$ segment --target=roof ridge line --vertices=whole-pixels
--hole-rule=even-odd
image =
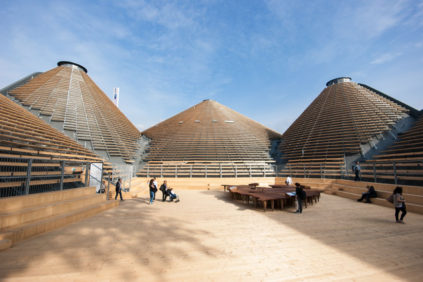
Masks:
[[[418,118],[420,115],[420,111],[388,95],[378,90],[367,85],[362,83],[358,83],[358,85],[359,85],[370,90],[383,97],[397,104],[406,108],[410,111],[410,115],[415,118]]]

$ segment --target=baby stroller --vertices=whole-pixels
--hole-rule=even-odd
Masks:
[[[168,196],[170,197],[170,201],[176,200],[175,201],[175,202],[179,202],[180,200],[178,195],[174,193],[172,188],[168,188],[166,191],[167,195]]]

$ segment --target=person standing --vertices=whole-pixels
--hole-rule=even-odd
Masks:
[[[149,204],[151,205],[154,202],[155,198],[155,194],[157,191],[157,184],[158,186],[156,179],[156,177],[154,177],[150,180],[149,184],[150,198]]]
[[[289,175],[286,179],[285,184],[289,186],[293,185],[292,184],[292,179]]]
[[[115,187],[116,187],[116,191],[115,200],[116,200],[119,193],[120,197],[121,201],[125,201],[123,199],[121,189],[122,191],[122,179],[120,178],[118,178],[118,180]]]
[[[168,190],[167,182],[165,179],[163,183],[160,187],[160,189],[162,193],[162,201],[165,202],[168,195],[167,188]]]
[[[393,201],[395,208],[395,218],[397,223],[404,223],[403,220],[406,214],[407,214],[405,202],[404,198],[402,195],[403,190],[402,187],[397,186],[394,190],[393,193]],[[399,219],[399,213],[401,210],[401,216]]]
[[[305,193],[303,189],[305,187],[299,184],[300,183],[295,183],[296,189],[297,207],[297,209],[295,213],[302,213],[302,206],[303,202],[305,199]]]
[[[353,166],[353,170],[355,174],[355,175],[354,181],[358,181],[362,180],[360,178],[360,173],[361,169],[360,165],[358,161],[356,161],[354,167]]]

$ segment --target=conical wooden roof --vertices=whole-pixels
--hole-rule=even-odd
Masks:
[[[344,157],[344,155],[351,155],[360,154],[360,145],[367,143],[389,129],[401,119],[408,116],[409,109],[378,93],[360,85],[346,78],[330,81],[328,85],[287,130],[284,134],[280,147],[284,159],[314,159],[318,160]]]
[[[143,134],[152,139],[151,143],[150,152],[147,157],[147,160],[162,161],[272,161],[269,154],[271,142],[271,139],[276,139],[280,138],[280,134],[267,128],[260,124],[213,100],[204,100],[204,101],[144,131]]]
[[[37,159],[67,160],[95,162],[102,161],[95,154],[78,143],[69,137],[60,132],[19,105],[2,95],[0,95],[0,150],[2,158],[12,157],[19,158],[23,158],[29,155]]]
[[[79,65],[68,62],[59,62],[59,66],[41,74],[23,85],[8,92],[9,95],[13,96],[32,111],[46,117],[45,119],[54,124],[55,127],[73,133],[74,139],[85,144],[89,148],[104,157],[116,157],[125,160],[132,160],[138,147],[137,142],[141,134],[136,128],[91,79],[86,73],[86,69]]]

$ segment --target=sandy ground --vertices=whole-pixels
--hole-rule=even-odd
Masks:
[[[182,200],[178,203],[156,202],[151,206],[147,205],[147,199],[137,199],[125,200],[119,207],[58,230],[21,242],[12,248],[0,253],[0,280],[5,281],[286,281],[325,281],[332,280],[355,281],[423,281],[423,215],[408,213],[405,225],[393,223],[393,209],[361,203],[335,196],[323,195],[319,203],[304,210],[303,214],[294,214],[293,210],[264,212],[230,200],[227,193],[220,191],[187,191],[179,191]]]

